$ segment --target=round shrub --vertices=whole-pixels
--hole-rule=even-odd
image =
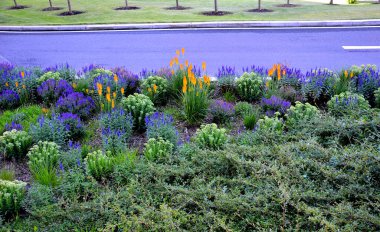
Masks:
[[[37,80],[38,84],[40,84],[48,80],[58,80],[62,79],[60,77],[60,73],[58,72],[54,72],[50,71],[45,73]]]
[[[81,93],[74,92],[66,96],[63,96],[59,98],[56,104],[57,111],[60,112],[69,112],[77,115],[82,119],[84,120],[89,119],[96,110],[96,106],[95,103],[92,98]]]
[[[48,105],[56,102],[59,98],[63,96],[67,96],[69,94],[74,92],[74,90],[72,86],[65,80],[58,80],[50,79],[45,81],[37,88],[37,92],[38,94],[42,99],[44,103],[44,104]]]
[[[144,155],[147,160],[152,161],[158,160],[169,156],[172,154],[174,145],[168,141],[161,138],[156,139],[151,137],[145,145],[144,151]]]
[[[308,103],[303,104],[303,103],[297,101],[295,106],[291,106],[287,111],[287,114],[285,115],[286,119],[286,125],[289,127],[293,127],[298,125],[302,123],[306,123],[310,120],[317,116],[319,112],[318,108]]]
[[[250,101],[250,102],[259,99],[262,94],[263,81],[262,80],[256,73],[252,72],[250,73],[245,73],[239,78],[236,81],[237,90],[240,96],[243,100]]]
[[[114,75],[112,71],[101,68],[97,68],[90,70],[90,72],[88,73],[88,77],[93,80],[94,79],[99,76],[104,75],[108,76],[112,76]]]
[[[367,100],[366,101],[362,95],[361,95],[349,92],[345,92],[338,95],[333,96],[327,103],[328,109],[328,111],[332,114],[336,116],[351,116],[355,115],[360,116],[360,114],[370,109],[370,106]]]
[[[195,136],[195,142],[199,147],[203,148],[214,149],[212,150],[222,149],[226,143],[228,138],[226,133],[226,129],[222,128],[218,129],[217,125],[213,123],[214,124],[209,124],[201,125],[200,129],[197,129]]]
[[[123,107],[127,112],[131,113],[134,119],[134,128],[137,130],[144,130],[145,128],[145,117],[150,114],[154,112],[155,108],[153,103],[150,99],[150,98],[142,94],[134,93],[136,94],[130,95],[127,98],[123,97],[121,103]]]
[[[380,88],[379,88],[374,92],[375,100],[375,106],[378,108],[380,108]]]
[[[69,129],[58,116],[53,114],[50,120],[50,118],[43,116],[39,116],[37,123],[30,126],[29,133],[33,139],[34,142],[45,141],[55,142],[56,143],[62,146],[64,146],[69,138]]]
[[[236,103],[236,104],[234,108],[235,109],[235,113],[237,116],[241,116],[243,117],[248,114],[249,114],[253,111],[253,107],[252,104],[251,104],[247,102],[240,102]]]
[[[150,76],[142,81],[141,86],[141,92],[145,95],[149,97],[155,104],[164,104],[167,100],[168,85],[168,81],[164,78],[159,76]]]
[[[282,115],[284,115],[286,111],[286,110],[290,108],[291,104],[289,101],[287,101],[275,96],[271,96],[269,99],[265,98],[262,99],[261,104],[264,110],[266,115],[272,117],[270,116],[274,116],[275,112],[279,112]]]
[[[210,115],[211,113],[212,120],[214,123],[223,124],[231,120],[235,113],[234,106],[233,104],[226,102],[222,100],[214,100],[211,104],[209,109]]]
[[[3,149],[4,153],[4,157],[8,159],[14,158],[18,159],[19,158],[23,158],[32,144],[32,138],[24,131],[18,131],[14,129],[14,130],[4,132],[2,136],[0,136],[0,148]]]
[[[84,135],[85,132],[84,127],[80,119],[76,114],[68,113],[62,113],[58,116],[58,120],[60,120],[65,126],[68,132],[68,137],[73,140],[76,140],[80,138]]]
[[[16,92],[12,90],[5,90],[0,93],[0,108],[3,110],[8,109],[12,109],[17,107],[21,104],[19,94]]]
[[[107,177],[112,173],[114,165],[113,158],[111,158],[109,153],[108,155],[104,154],[101,150],[98,150],[91,153],[89,153],[85,159],[86,165],[88,171],[96,180],[100,180]]]
[[[175,127],[173,117],[169,115],[162,113],[156,112],[151,115],[147,116],[146,115],[145,122],[147,130],[148,131],[146,131],[148,139],[155,138],[157,139],[161,137],[163,139],[170,142],[171,143],[175,146],[177,145],[178,139],[178,132]]]
[[[21,203],[23,200],[25,196],[27,183],[20,181],[17,180],[13,181],[1,180],[0,178],[0,214],[6,216],[6,217],[10,216],[17,215],[17,214],[21,208]]]
[[[278,119],[279,113],[277,113],[279,112],[275,113],[276,117],[270,118],[266,116],[262,119],[259,119],[257,123],[257,132],[260,133],[265,133],[282,134],[284,129],[284,125],[282,121]]]

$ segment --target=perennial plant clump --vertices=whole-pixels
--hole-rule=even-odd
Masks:
[[[212,123],[214,124],[209,124],[201,125],[200,129],[197,129],[196,133],[194,138],[195,142],[199,147],[213,150],[222,149],[225,145],[227,141],[228,137],[226,133],[226,129],[222,128],[218,128],[216,124]]]
[[[86,165],[88,171],[96,180],[100,180],[107,177],[112,173],[114,165],[114,161],[110,154],[108,153],[104,154],[101,150],[98,150],[91,153],[89,153],[85,159]]]
[[[172,116],[170,115],[158,112],[157,112],[145,117],[145,122],[147,130],[146,132],[148,140],[149,139],[154,138],[156,139],[161,138],[171,143],[175,146],[177,146],[178,140],[178,132],[174,124],[174,121]]]
[[[276,96],[271,96],[269,99],[265,98],[264,97],[261,101],[261,106],[262,106],[265,113],[268,117],[274,116],[275,112],[279,112],[282,115],[284,115],[288,108],[289,109],[291,106],[291,102],[284,100]]]
[[[61,96],[58,100],[56,104],[56,108],[58,112],[67,112],[72,113],[78,115],[81,119],[86,120],[90,118],[96,110],[96,106],[94,101],[93,100],[90,96],[86,96],[82,93],[72,92],[74,93],[69,94],[66,96]]]
[[[146,144],[145,145],[144,152],[144,156],[147,160],[152,161],[154,161],[162,159],[171,156],[174,146],[172,143],[160,137],[158,138],[150,138]]]
[[[9,159],[14,158],[19,159],[24,157],[31,146],[32,144],[32,139],[28,134],[27,132],[23,131],[18,131],[14,129],[13,130],[4,132],[2,136],[0,136],[0,147],[3,151],[4,155],[5,158]]]
[[[64,124],[64,121],[59,118],[59,116],[54,114],[51,118],[42,115],[38,118],[37,123],[30,126],[29,133],[32,138],[34,142],[45,141],[49,141],[54,142],[61,146],[64,146],[68,140],[70,135],[70,127]]]
[[[20,97],[18,93],[12,90],[5,90],[0,93],[0,107],[2,110],[7,109],[11,109],[15,108],[19,106],[21,102],[20,101]]]
[[[25,196],[27,183],[21,181],[15,180],[16,181],[1,180],[0,178],[0,212],[2,216],[10,217],[16,215],[17,215],[21,208],[21,204]]]
[[[251,102],[260,98],[262,94],[263,82],[261,78],[256,74],[256,73],[253,72],[249,73],[245,73],[240,77],[236,80],[236,84],[237,90],[240,96],[243,100]]]
[[[168,97],[167,95],[168,89],[168,82],[165,78],[158,76],[151,76],[141,81],[141,92],[152,100],[154,104],[163,104],[167,101]]]
[[[328,109],[330,113],[336,116],[356,116],[360,117],[363,113],[367,112],[370,108],[370,106],[368,102],[362,95],[349,92],[345,92],[338,95],[333,96],[327,103]]]
[[[125,97],[121,100],[121,104],[126,111],[127,112],[131,114],[134,120],[134,129],[140,131],[145,129],[145,117],[153,113],[155,109],[153,103],[150,99],[150,98],[142,94],[134,93],[136,94],[130,95],[126,98]]]
[[[57,81],[61,79],[60,74],[59,72],[55,72],[49,71],[45,73],[40,77],[39,77],[37,81],[38,83],[39,84],[40,84],[48,80],[55,80]]]
[[[235,113],[234,105],[232,103],[226,102],[222,100],[214,100],[211,104],[209,109],[210,115],[211,113],[212,120],[214,123],[223,124],[229,122],[234,115]]]
[[[291,106],[287,111],[287,114],[285,115],[286,119],[286,126],[290,128],[296,127],[305,123],[306,123],[315,117],[319,116],[319,111],[317,107],[313,106],[308,103],[304,104],[300,102],[296,102],[295,106]]]
[[[63,80],[47,79],[49,80],[44,81],[37,89],[38,94],[42,99],[44,103],[45,104],[49,106],[50,104],[54,104],[60,97],[64,97],[74,92],[73,88],[67,81]]]

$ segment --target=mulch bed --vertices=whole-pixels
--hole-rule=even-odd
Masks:
[[[178,8],[176,7],[168,7],[164,9],[168,10],[187,10],[192,8],[190,7],[178,6]]]
[[[232,14],[232,12],[224,11],[216,11],[218,12],[212,11],[208,11],[206,12],[202,12],[203,15],[210,16],[222,16]]]
[[[62,7],[50,7],[42,9],[42,11],[55,11],[63,9]]]
[[[14,6],[7,8],[10,10],[15,10],[29,8],[29,6],[21,5],[16,6],[18,7]]]
[[[124,7],[126,6],[122,7],[120,7],[113,9],[116,10],[137,10],[141,8],[134,6],[132,6]]]
[[[61,16],[71,16],[81,14],[86,12],[83,11],[74,11],[70,12],[64,12],[57,15]]]

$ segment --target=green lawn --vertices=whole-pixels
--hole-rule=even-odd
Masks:
[[[285,0],[279,1],[263,1],[263,7],[273,10],[273,12],[267,13],[251,13],[245,11],[257,7],[257,2],[250,0],[219,0],[219,10],[232,12],[233,14],[222,16],[203,16],[200,12],[213,10],[213,0],[192,0],[180,1],[180,4],[187,7],[192,7],[192,9],[181,11],[165,10],[166,7],[174,6],[175,0],[154,0],[130,1],[130,5],[141,7],[141,10],[127,11],[117,11],[113,9],[124,5],[124,0],[72,0],[72,4],[73,10],[86,11],[86,13],[74,16],[66,17],[56,15],[66,10],[67,5],[66,0],[53,0],[53,6],[66,7],[63,10],[51,12],[43,12],[42,9],[48,7],[48,0],[18,0],[18,4],[30,6],[30,8],[19,10],[8,10],[8,7],[12,6],[13,0],[2,0],[0,3],[0,25],[45,25],[68,24],[123,23],[164,22],[206,21],[235,20],[316,20],[339,19],[371,19],[380,18],[380,4],[361,3],[356,5],[337,5],[333,6],[327,5],[323,2],[315,2],[295,0],[290,3],[301,5],[299,7],[285,8],[276,7],[276,5],[285,3]],[[327,4],[329,0],[324,0]]]

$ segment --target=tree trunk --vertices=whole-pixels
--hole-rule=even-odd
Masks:
[[[333,0],[330,0],[330,3],[328,4],[332,5],[333,4]]]
[[[70,0],[67,0],[68,6],[69,14],[73,14],[72,13],[71,3]]]
[[[53,8],[52,1],[50,0],[49,1],[50,8]]]
[[[128,0],[125,0],[125,6],[127,9],[128,5]]]
[[[218,0],[214,0],[215,12],[216,14],[218,12],[217,1]]]
[[[258,9],[260,12],[261,8],[261,0],[258,0]]]
[[[178,0],[176,0],[176,8],[179,9],[179,4]]]
[[[16,0],[14,0],[15,7],[18,7],[18,4],[17,4]]]
[[[290,0],[287,0],[287,5],[290,5]]]

